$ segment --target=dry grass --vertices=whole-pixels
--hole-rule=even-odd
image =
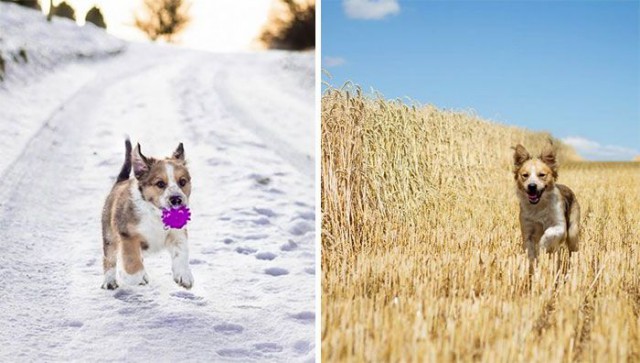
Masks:
[[[582,208],[582,250],[574,257],[566,281],[558,281],[552,259],[543,256],[529,284],[526,256],[522,250],[517,219],[518,208],[511,171],[512,146],[521,142],[530,150],[539,150],[550,135],[486,122],[468,114],[439,111],[432,107],[410,107],[401,103],[363,98],[357,89],[350,95],[345,91],[328,90],[322,98],[322,356],[324,361],[423,362],[469,361],[500,362],[640,361],[640,186],[640,163],[576,163],[576,155],[569,147],[560,147],[560,181],[574,189]]]

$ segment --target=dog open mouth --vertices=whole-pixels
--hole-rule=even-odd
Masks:
[[[527,191],[527,193],[528,199],[531,204],[537,204],[540,200],[542,194],[544,190],[545,189],[540,189],[542,190],[532,191]]]

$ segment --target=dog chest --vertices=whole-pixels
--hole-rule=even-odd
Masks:
[[[141,235],[146,243],[146,248],[144,252],[150,253],[159,251],[165,247],[165,243],[169,235],[169,230],[164,225],[161,219],[161,211],[145,201],[141,200],[135,200],[136,211],[139,218],[139,222],[136,228],[137,232]]]
[[[165,228],[159,216],[151,215],[147,215],[142,218],[138,227],[138,232],[141,234],[148,246],[147,252],[157,252],[165,247],[165,242],[169,234],[169,230]]]
[[[562,205],[562,198],[556,189],[554,189],[549,192],[547,199],[536,205],[529,205],[528,202],[521,201],[522,214],[526,222],[541,225],[543,229],[558,225],[564,225],[565,221]]]

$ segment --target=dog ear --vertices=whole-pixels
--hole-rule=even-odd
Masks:
[[[520,144],[519,144],[514,147],[511,148],[514,149],[514,165],[515,167],[519,167],[525,162],[530,159],[531,159],[531,155],[529,153],[525,148],[525,147]]]
[[[558,176],[557,170],[558,170],[556,154],[556,150],[551,140],[549,140],[549,145],[545,146],[541,153],[539,157],[552,171],[554,178]]]
[[[180,143],[172,155],[172,158],[180,161],[184,161],[185,159],[185,155],[184,150],[183,143]]]
[[[138,143],[132,152],[131,159],[135,177],[139,179],[144,174],[149,171],[149,161],[141,152],[141,147],[139,143]]]

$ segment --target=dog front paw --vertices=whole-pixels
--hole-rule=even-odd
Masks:
[[[179,285],[187,289],[190,289],[193,285],[194,279],[192,274],[190,270],[188,268],[183,270],[178,271],[174,271],[173,276],[175,282]]]
[[[557,245],[558,244],[554,243],[553,239],[543,237],[540,241],[540,246],[542,250],[548,253],[553,253],[556,249]]]
[[[101,287],[102,289],[113,290],[118,288],[119,287],[115,279],[111,279],[113,280],[105,280]]]
[[[118,288],[118,285],[116,279],[116,274],[115,269],[112,268],[105,271],[104,277],[104,281],[101,287],[103,289],[113,290]]]
[[[123,282],[127,285],[147,285],[149,281],[149,277],[144,269],[133,274],[129,274],[123,272],[120,277]]]

